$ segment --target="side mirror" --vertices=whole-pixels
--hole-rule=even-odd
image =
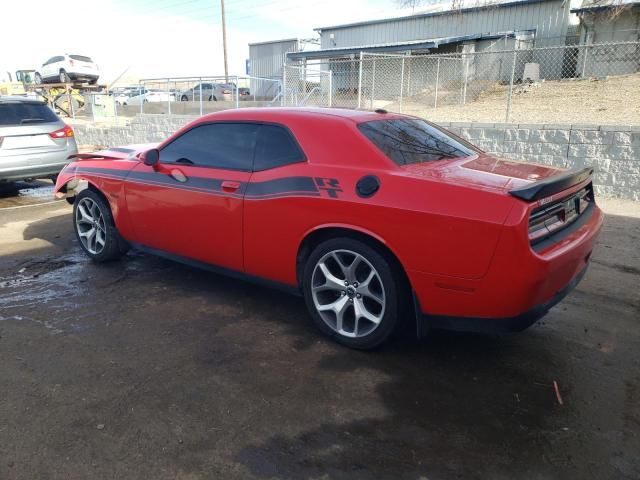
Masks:
[[[151,149],[144,153],[142,158],[145,165],[151,166],[154,167],[159,163],[159,150],[157,149]]]

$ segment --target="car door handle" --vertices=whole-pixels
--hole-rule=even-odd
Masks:
[[[232,181],[226,180],[222,182],[221,187],[222,185],[222,190],[226,192],[233,192],[237,191],[240,187],[241,183],[237,181]]]

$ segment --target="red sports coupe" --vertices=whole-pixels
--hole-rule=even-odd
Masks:
[[[559,301],[582,279],[604,217],[594,201],[591,169],[569,170],[494,158],[464,140],[422,119],[382,111],[370,112],[333,109],[230,109],[195,120],[158,145],[132,146],[79,155],[59,174],[55,193],[74,203],[73,227],[84,252],[95,261],[115,260],[131,246],[193,265],[272,284],[302,295],[319,330],[353,348],[373,348],[388,339],[402,320],[415,321],[419,336],[431,328],[489,332],[519,331],[531,325]]]

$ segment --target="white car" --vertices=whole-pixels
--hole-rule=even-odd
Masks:
[[[171,102],[175,101],[175,94],[159,90],[154,90],[142,89],[142,93],[127,98],[122,105],[140,105],[141,103],[154,102],[156,103],[161,102]]]
[[[97,83],[99,76],[99,70],[97,66],[90,57],[72,54],[64,54],[66,55],[55,56],[46,61],[34,75],[35,84],[48,83],[68,83],[72,81],[85,81],[92,85]]]

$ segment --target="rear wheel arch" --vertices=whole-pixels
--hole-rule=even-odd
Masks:
[[[404,286],[411,290],[411,284],[403,265],[394,251],[380,238],[373,233],[358,229],[344,226],[325,226],[313,230],[307,233],[299,245],[296,260],[296,276],[298,285],[302,285],[302,274],[306,261],[314,249],[324,241],[334,238],[352,238],[361,241],[376,250],[386,258],[405,282]]]

